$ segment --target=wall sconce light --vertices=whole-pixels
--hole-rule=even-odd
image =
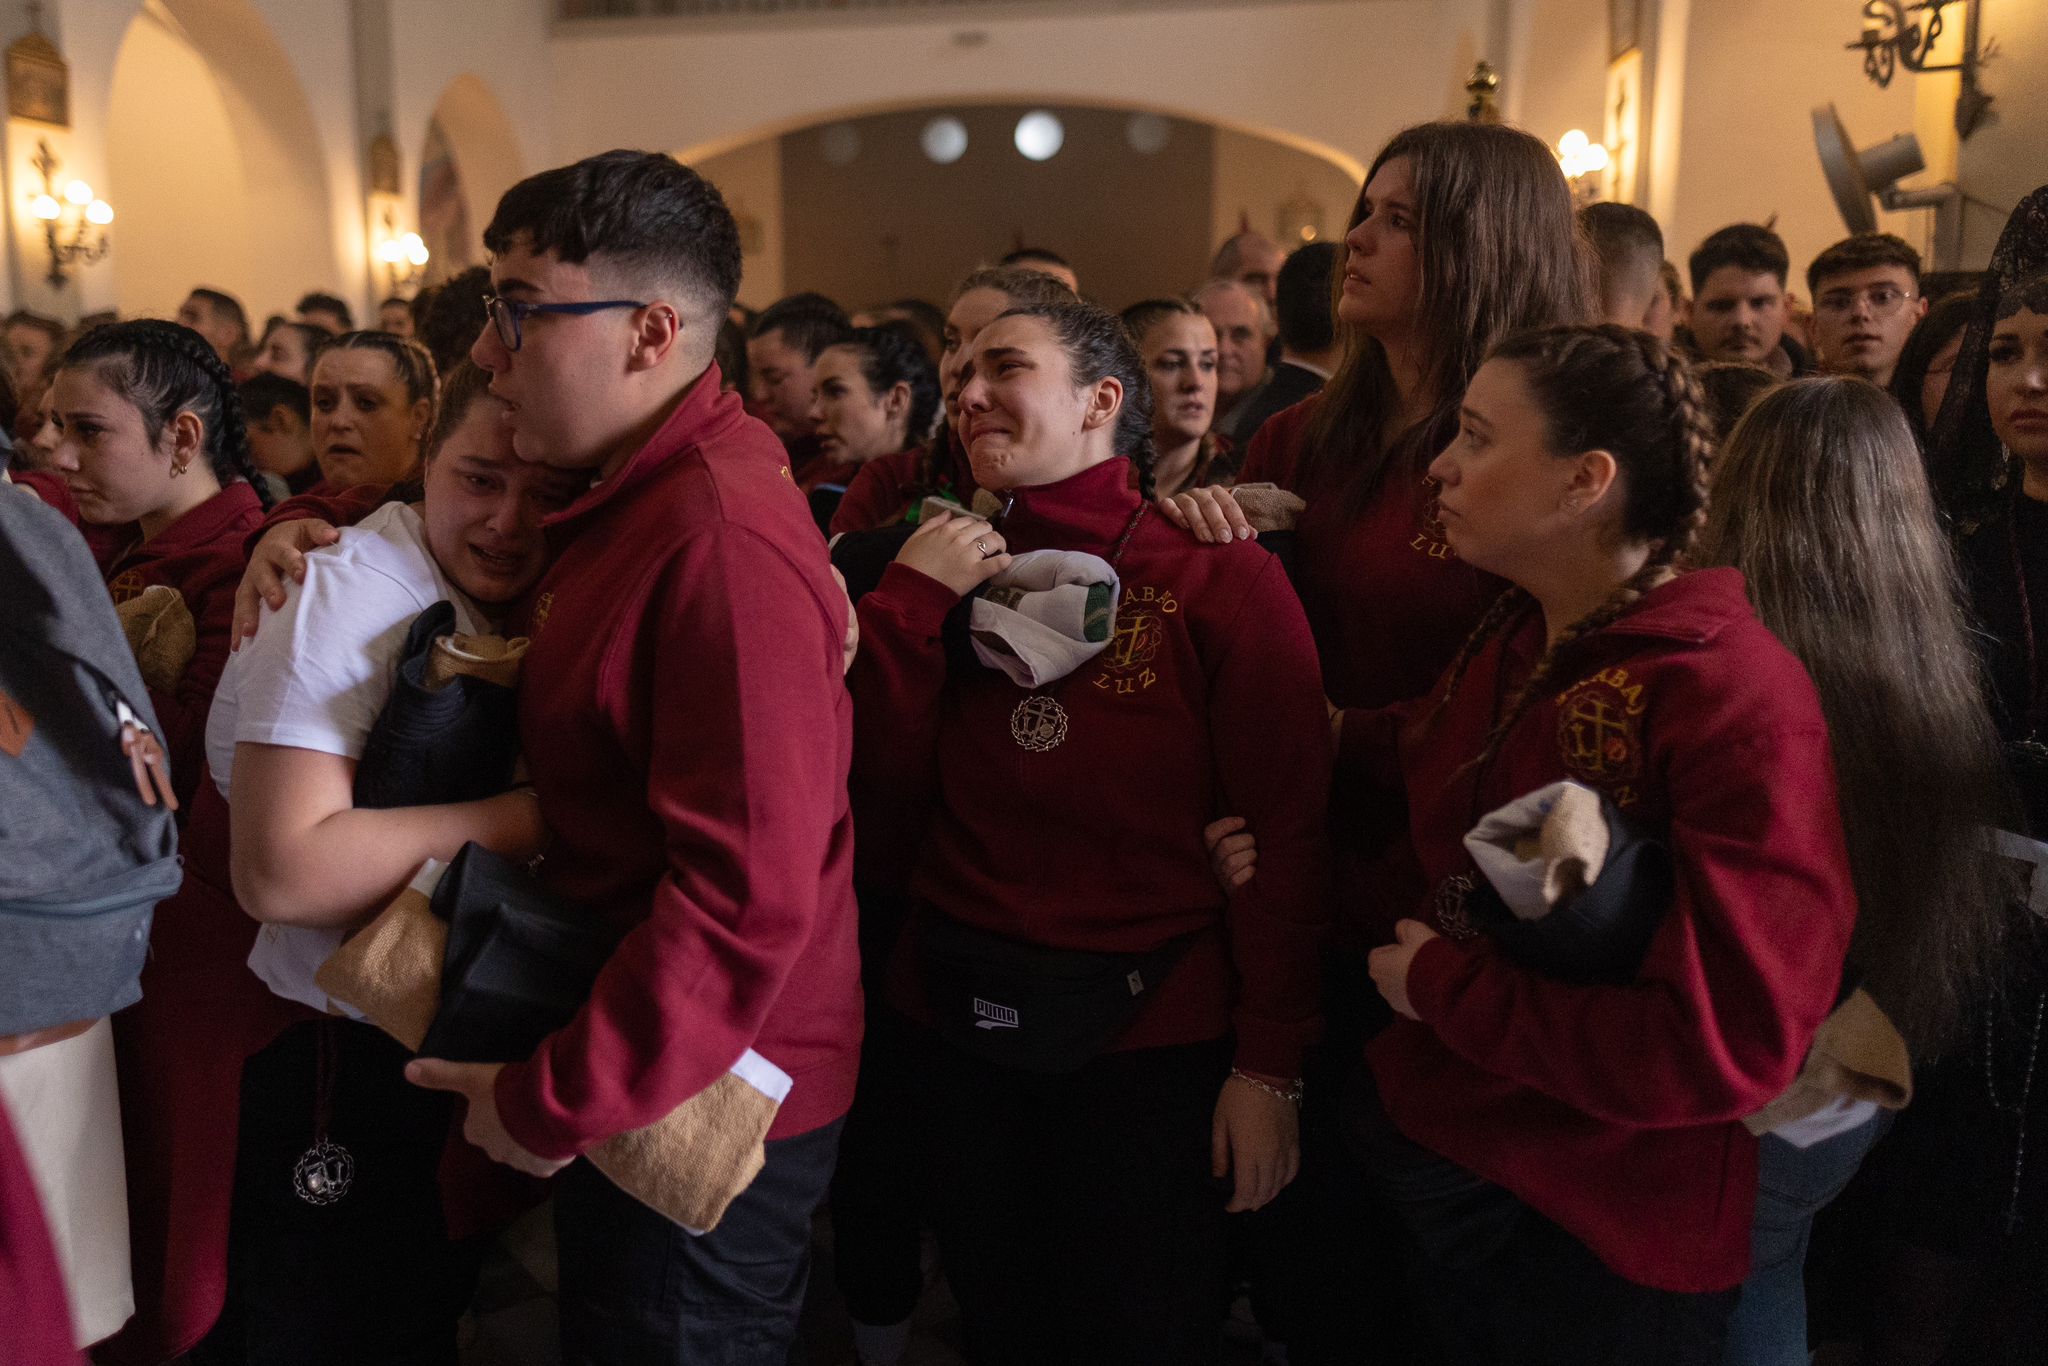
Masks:
[[[45,191],[30,198],[29,213],[42,222],[51,265],[46,280],[59,289],[68,281],[67,267],[92,264],[104,258],[111,244],[105,227],[113,221],[114,211],[106,201],[95,196],[90,184],[74,178],[60,188],[55,175],[61,164],[44,140],[39,139],[32,165],[43,175]]]
[[[1559,140],[1555,150],[1560,166],[1570,185],[1574,204],[1581,207],[1593,201],[1600,189],[1595,178],[1610,166],[1609,151],[1603,144],[1592,141],[1583,130],[1573,129],[1566,132]]]
[[[430,253],[418,232],[397,233],[394,212],[387,207],[383,216],[384,236],[375,249],[375,258],[386,266],[390,294],[397,295],[416,288],[423,280]]]
[[[1959,137],[1967,138],[1975,130],[1993,99],[1976,85],[1979,62],[1996,54],[1996,43],[1985,44],[1980,52],[1978,0],[1863,0],[1863,28],[1859,39],[1844,46],[1864,54],[1864,74],[1881,88],[1887,88],[1900,66],[1915,74],[1959,71],[1962,80],[1953,121]],[[1959,61],[1932,65],[1928,60],[1946,27],[1945,8],[1955,3],[1964,5],[1964,30]]]
[[[1494,124],[1502,122],[1503,116],[1498,104],[1500,77],[1488,61],[1481,59],[1476,64],[1463,86],[1470,98],[1467,108],[1467,119],[1472,122]]]

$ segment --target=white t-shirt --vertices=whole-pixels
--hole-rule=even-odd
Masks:
[[[207,759],[222,795],[228,795],[236,743],[263,743],[358,758],[392,690],[406,634],[418,614],[442,599],[454,605],[458,632],[477,633],[488,629],[470,600],[446,578],[428,550],[422,517],[409,505],[394,503],[379,507],[358,525],[341,531],[338,544],[308,553],[303,585],[286,584],[284,607],[264,617],[257,635],[231,656],[218,686],[207,726]],[[362,1017],[328,998],[314,983],[314,973],[341,942],[342,930],[266,924],[257,935],[249,967],[277,994],[322,1010]]]

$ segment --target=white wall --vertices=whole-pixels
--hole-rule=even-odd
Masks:
[[[1322,208],[1322,240],[1337,240],[1343,233],[1360,184],[1352,175],[1326,160],[1265,139],[1220,129],[1215,134],[1210,244],[1218,245],[1239,230],[1240,222],[1248,216],[1253,229],[1277,240],[1288,251],[1302,243],[1283,239],[1278,222],[1280,206],[1297,197],[1306,197]]]
[[[1485,0],[1352,0],[1325,3],[972,20],[738,27],[655,20],[604,20],[558,25],[551,52],[554,154],[561,161],[618,146],[659,146],[708,154],[829,117],[946,102],[1105,104],[1181,114],[1230,128],[1274,134],[1348,159],[1354,173],[1402,125],[1462,108],[1461,84],[1481,41]],[[982,36],[968,46],[954,41],[963,32]]]
[[[717,187],[736,216],[752,219],[762,229],[759,243],[742,243],[755,248],[744,253],[739,303],[755,309],[762,309],[785,294],[783,181],[780,139],[768,138],[715,156],[695,159],[692,167]]]
[[[1996,98],[1985,122],[1959,149],[1956,163],[1960,182],[1967,192],[1997,207],[1970,206],[1965,215],[1966,257],[1980,266],[1989,256],[2006,211],[2029,192],[2048,183],[2048,4],[2041,0],[1983,0],[1982,33],[1997,41],[2001,53],[1981,73],[1980,86]],[[1944,92],[1953,92],[1959,77],[1922,78],[1930,85],[1939,80]]]

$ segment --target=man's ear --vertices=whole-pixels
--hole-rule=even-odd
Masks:
[[[634,371],[654,370],[662,365],[681,342],[686,327],[703,327],[701,320],[693,318],[687,325],[675,305],[661,300],[636,311],[628,358],[627,369]]]

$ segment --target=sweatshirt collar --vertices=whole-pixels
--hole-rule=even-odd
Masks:
[[[1121,536],[1140,498],[1129,486],[1130,462],[1126,457],[1113,457],[1057,482],[1012,490],[1009,506],[998,522],[1007,537],[1045,546],[1073,549],[1112,543]]]
[[[651,438],[612,476],[596,483],[568,507],[545,518],[544,525],[553,526],[589,515],[645,484],[688,451],[722,435],[747,418],[740,395],[723,391],[721,373],[715,361],[696,379]]]
[[[181,515],[147,543],[134,546],[121,557],[123,561],[164,558],[211,546],[225,538],[240,539],[235,534],[237,523],[246,517],[262,515],[261,502],[254,488],[245,481],[237,480],[212,497]]]

